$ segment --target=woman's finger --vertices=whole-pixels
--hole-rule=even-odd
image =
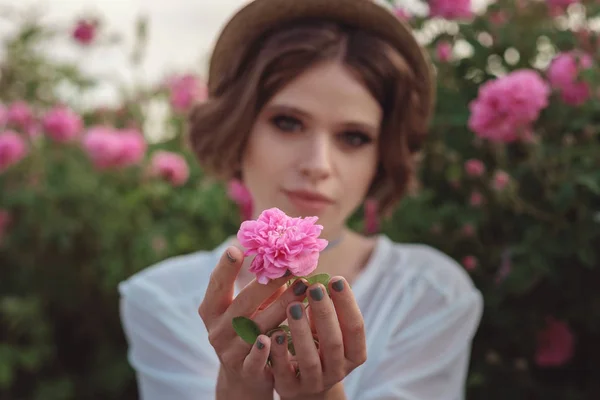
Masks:
[[[303,300],[308,287],[305,279],[297,279],[293,285],[286,289],[284,293],[278,298],[268,307],[254,317],[254,321],[262,332],[266,332],[276,327],[284,321],[287,317],[286,313],[287,307],[291,302]]]
[[[343,277],[333,277],[330,282],[330,291],[332,300],[335,308],[342,334],[345,354],[345,358],[356,366],[360,365],[366,361],[366,340],[363,317],[357,304],[351,289]]]
[[[275,388],[281,396],[287,393],[292,393],[296,392],[299,382],[296,377],[296,372],[295,368],[290,361],[290,355],[288,349],[287,333],[280,331],[273,334],[271,338],[271,368],[275,381],[276,386]]]
[[[313,385],[312,387],[322,387],[322,367],[321,362],[310,327],[303,304],[299,302],[294,302],[288,308],[288,321],[300,373],[300,379],[301,383]]]
[[[312,321],[316,328],[317,334],[324,372],[326,377],[329,377],[336,382],[344,377],[345,359],[343,340],[342,333],[333,304],[326,291],[325,287],[320,284],[315,284],[310,287],[308,291],[309,304],[311,309]]]
[[[263,303],[277,292],[289,279],[289,277],[282,277],[272,280],[266,284],[260,284],[255,279],[242,289],[232,302],[227,311],[228,318],[238,317],[239,316],[252,317]]]
[[[249,378],[264,375],[272,344],[271,339],[265,335],[259,335],[253,346],[243,362],[242,369],[243,375]]]
[[[211,274],[208,286],[203,301],[199,307],[198,311],[205,323],[215,317],[224,313],[231,304],[233,300],[234,290],[234,284],[241,268],[244,257],[241,250],[233,246],[229,246],[221,257],[215,268]]]

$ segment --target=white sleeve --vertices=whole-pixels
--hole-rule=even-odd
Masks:
[[[122,325],[129,345],[128,360],[136,372],[140,396],[140,400],[185,400],[214,399],[218,369],[218,359],[209,346],[205,327],[196,312],[197,306],[192,304],[181,304],[170,298],[157,286],[143,280],[135,280],[122,283],[119,288],[121,294],[120,309]]]
[[[471,342],[479,324],[483,306],[481,294],[475,288],[450,299],[428,283],[421,282],[417,287],[409,288],[412,307],[395,326],[390,341],[381,355],[373,371],[370,371],[358,398],[362,400],[457,400],[464,399],[464,389],[470,356]]]

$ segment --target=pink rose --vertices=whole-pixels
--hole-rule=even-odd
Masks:
[[[475,233],[475,227],[471,224],[465,224],[462,228],[462,233],[464,236],[469,237],[473,236]]]
[[[58,142],[67,142],[72,140],[80,134],[83,128],[83,123],[80,116],[67,107],[63,106],[57,106],[48,112],[42,119],[42,126],[47,135]]]
[[[393,12],[399,20],[406,21],[411,20],[412,16],[406,9],[396,6],[398,7],[394,7]]]
[[[464,166],[466,174],[472,177],[478,177],[482,176],[485,172],[486,169],[484,163],[480,160],[474,159],[470,159],[465,162]]]
[[[152,176],[158,176],[170,182],[174,186],[181,186],[187,182],[189,175],[189,168],[187,162],[181,155],[172,152],[159,150],[154,153],[150,162],[150,172]]]
[[[376,199],[367,199],[364,204],[364,224],[365,234],[369,235],[377,233],[379,231],[380,227],[378,211],[379,205]]]
[[[139,164],[142,161],[146,152],[147,146],[146,140],[141,132],[135,129],[125,129],[115,132],[120,142],[120,150],[116,162],[118,166],[122,167]]]
[[[483,196],[480,192],[476,191],[475,191],[471,193],[469,201],[469,204],[474,207],[478,207],[482,205],[483,203]]]
[[[549,11],[550,15],[555,16],[563,14],[567,9],[570,4],[578,3],[580,1],[578,0],[546,0],[549,8]]]
[[[35,123],[34,115],[30,107],[26,102],[22,101],[18,101],[9,105],[6,115],[6,119],[8,124],[14,127],[22,130],[28,132]]]
[[[557,367],[563,365],[572,358],[574,350],[574,337],[569,327],[565,322],[559,321],[552,317],[547,317],[546,322],[546,326],[537,333],[537,346],[535,356],[535,361],[538,366],[545,367]]]
[[[466,270],[470,271],[474,270],[477,266],[478,262],[477,258],[471,255],[468,255],[462,259],[462,264]]]
[[[504,190],[505,188],[509,183],[511,179],[510,176],[504,171],[500,170],[495,173],[495,174],[493,178],[492,185],[493,188],[498,191]]]
[[[103,126],[91,128],[85,136],[82,142],[84,148],[96,168],[103,169],[114,167],[124,167],[136,164],[142,160],[146,150],[146,143],[142,134],[135,130],[128,130],[118,131]]]
[[[257,220],[243,221],[236,237],[245,248],[245,256],[255,256],[250,266],[249,271],[255,274],[259,283],[265,284],[272,280],[283,276],[289,271],[296,276],[307,276],[316,269],[320,251],[326,248],[328,240],[318,238],[324,226],[314,224],[318,217],[294,218],[290,217],[277,208],[271,208],[262,212]]]
[[[12,131],[7,131],[0,133],[0,172],[5,170],[21,161],[26,156],[28,149],[26,142],[20,135]]]
[[[452,44],[447,41],[439,41],[436,47],[436,53],[437,57],[440,62],[445,63],[451,60],[452,54]]]
[[[189,74],[172,78],[168,81],[167,85],[170,91],[170,102],[173,109],[177,112],[183,113],[188,111],[195,101],[201,101],[206,99],[208,95],[207,87],[201,80],[194,76]]]
[[[589,84],[578,79],[578,75],[581,70],[590,69],[593,65],[593,60],[591,56],[587,54],[575,52],[559,53],[550,64],[547,73],[548,79],[552,86],[560,91],[561,99],[566,103],[570,105],[577,106],[586,102],[591,95]]]
[[[429,15],[432,17],[439,17],[451,20],[453,19],[470,18],[473,14],[471,7],[471,0],[429,0],[429,8],[430,10]]]
[[[532,123],[537,119],[541,110],[547,107],[550,93],[550,86],[533,70],[517,70],[503,77],[488,81],[480,86],[477,98],[468,105],[471,113],[468,123],[469,128],[481,137],[498,142],[511,142],[519,139],[520,132],[527,130]]]
[[[507,21],[507,19],[506,12],[502,10],[498,10],[496,11],[490,12],[489,16],[488,17],[491,24],[498,27],[504,25]]]
[[[97,24],[98,25],[97,21],[79,20],[76,25],[73,31],[72,35],[75,40],[81,44],[85,45],[89,45],[94,39],[96,35]]]
[[[2,244],[3,240],[7,233],[8,227],[11,221],[11,216],[8,210],[0,209],[0,245]]]
[[[253,208],[253,200],[251,194],[244,184],[240,180],[234,179],[228,183],[227,191],[228,197],[232,200],[237,204],[240,209],[240,213],[243,220],[248,220],[252,218]]]

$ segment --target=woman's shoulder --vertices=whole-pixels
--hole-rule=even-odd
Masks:
[[[211,273],[219,259],[220,249],[226,247],[226,242],[211,250],[203,250],[192,253],[167,258],[138,272],[127,279],[119,283],[118,289],[122,299],[156,305],[172,305],[176,303],[193,301],[199,304],[206,288]]]

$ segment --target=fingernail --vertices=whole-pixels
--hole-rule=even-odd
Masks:
[[[310,295],[313,300],[319,301],[323,299],[324,294],[323,290],[319,287],[318,287],[310,290]]]
[[[298,320],[302,318],[302,306],[299,304],[295,304],[290,307],[290,314],[291,316],[294,320]]]
[[[338,279],[340,280],[335,281],[332,283],[332,287],[335,291],[340,292],[344,289],[344,283],[343,279]]]
[[[284,344],[284,343],[286,339],[286,337],[282,334],[283,335],[278,335],[275,340],[276,340],[276,343],[280,345]]]
[[[294,294],[297,296],[303,295],[306,291],[308,287],[307,286],[303,281],[299,280],[298,280],[293,289]]]
[[[258,349],[263,349],[265,346],[263,342],[259,339],[258,338],[256,345]]]
[[[229,250],[227,250],[226,253],[226,255],[228,259],[231,263],[235,263],[236,261],[236,260],[231,254]]]

